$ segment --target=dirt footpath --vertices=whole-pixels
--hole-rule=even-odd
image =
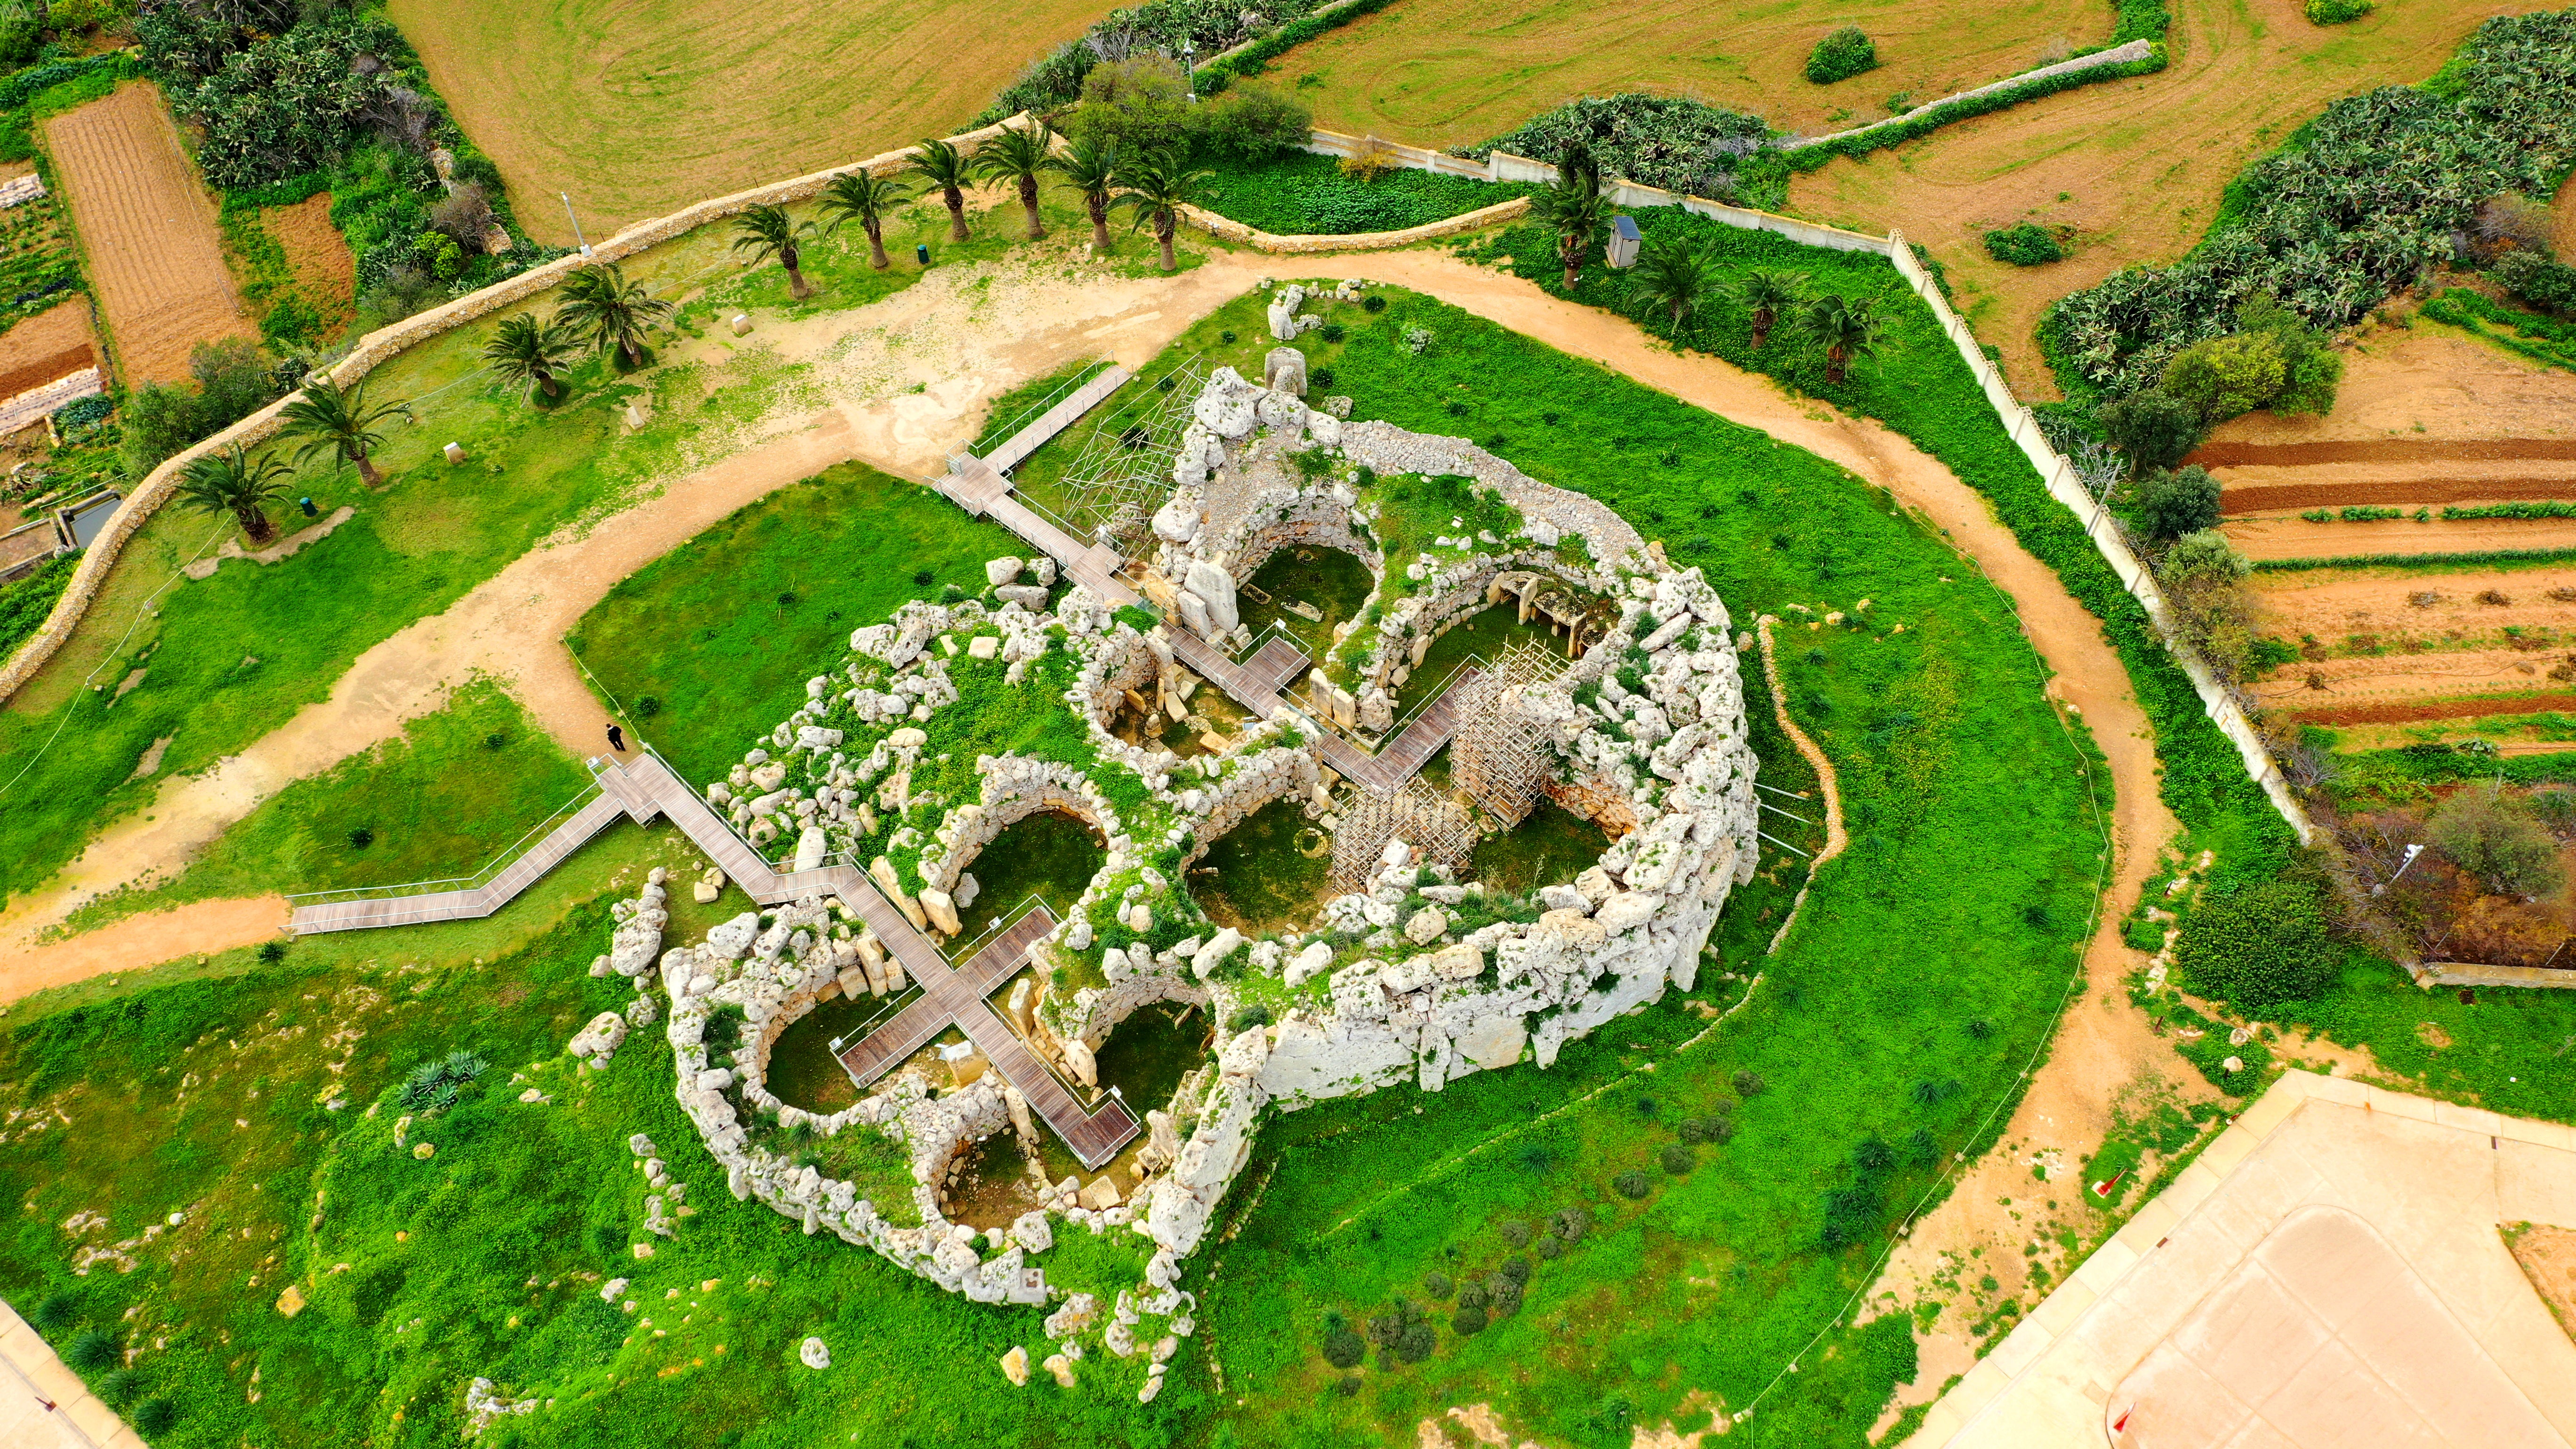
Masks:
[[[111,95],[44,122],[45,136],[86,252],[126,385],[185,380],[192,346],[227,336],[257,337],[223,259],[215,212],[154,85],[129,81]]]

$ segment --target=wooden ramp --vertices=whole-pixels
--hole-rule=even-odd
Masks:
[[[348,894],[343,899],[319,900],[294,908],[290,927],[297,937],[340,931],[488,917],[516,897],[603,829],[628,813],[617,799],[604,792],[591,799],[481,885],[405,894],[404,888],[373,895]]]
[[[1125,367],[1114,364],[1086,383],[994,449],[985,460],[995,471],[1006,473],[1133,377]]]

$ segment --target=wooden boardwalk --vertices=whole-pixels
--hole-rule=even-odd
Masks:
[[[996,471],[1007,472],[1133,377],[1125,367],[1114,364],[995,448],[984,460]]]
[[[293,911],[290,928],[297,936],[440,921],[487,918],[529,887],[596,834],[627,813],[621,803],[604,791],[587,802],[482,885],[422,893],[358,896],[300,906]]]

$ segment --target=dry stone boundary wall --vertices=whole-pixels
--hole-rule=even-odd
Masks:
[[[323,372],[342,386],[354,383],[391,358],[444,333],[545,292],[588,261],[616,262],[755,206],[804,200],[819,194],[834,176],[855,170],[882,177],[901,167],[918,148],[907,147],[846,165],[704,201],[665,216],[636,223],[593,247],[588,258],[576,253],[531,268],[447,304],[370,333],[346,357]],[[174,493],[181,472],[194,460],[235,446],[253,446],[276,436],[288,396],[166,460],[146,477],[91,544],[43,626],[0,669],[0,703],[12,697],[62,646],[97,596],[126,543]],[[1004,129],[1029,123],[1026,113],[950,138],[965,149]]]

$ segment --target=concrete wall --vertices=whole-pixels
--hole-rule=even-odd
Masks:
[[[126,543],[173,494],[181,471],[193,460],[237,445],[254,446],[275,436],[288,396],[163,462],[134,490],[88,549],[44,625],[0,669],[0,702],[10,698],[66,641],[98,593]],[[344,387],[363,377],[389,359],[442,334],[548,291],[587,260],[576,253],[529,269],[446,304],[364,336],[346,358],[325,371]],[[819,194],[835,175],[858,169],[880,177],[899,169],[916,148],[907,147],[846,165],[704,201],[665,216],[635,223],[593,247],[593,261],[619,261],[703,226],[757,206],[804,200]],[[1027,123],[1023,115],[951,138],[967,150],[1003,128]]]
[[[2227,691],[2194,648],[2184,640],[2150,572],[2132,552],[2108,510],[2097,505],[2071,464],[2048,442],[2030,409],[2020,402],[1898,232],[1890,232],[1891,261],[1933,313],[1975,377],[2012,438],[2040,474],[2052,496],[2083,522],[2086,532],[2127,589],[2144,606],[2170,653],[2188,676],[2211,718],[2236,746],[2247,770],[2305,843],[2313,829],[2239,701]]]
[[[1219,238],[1265,252],[1287,254],[1317,254],[1391,249],[1420,241],[1455,235],[1518,219],[1529,208],[1526,197],[1516,197],[1485,208],[1411,228],[1394,231],[1337,235],[1309,235],[1287,236],[1268,233],[1195,206],[1183,206],[1180,211],[1186,223]]]

